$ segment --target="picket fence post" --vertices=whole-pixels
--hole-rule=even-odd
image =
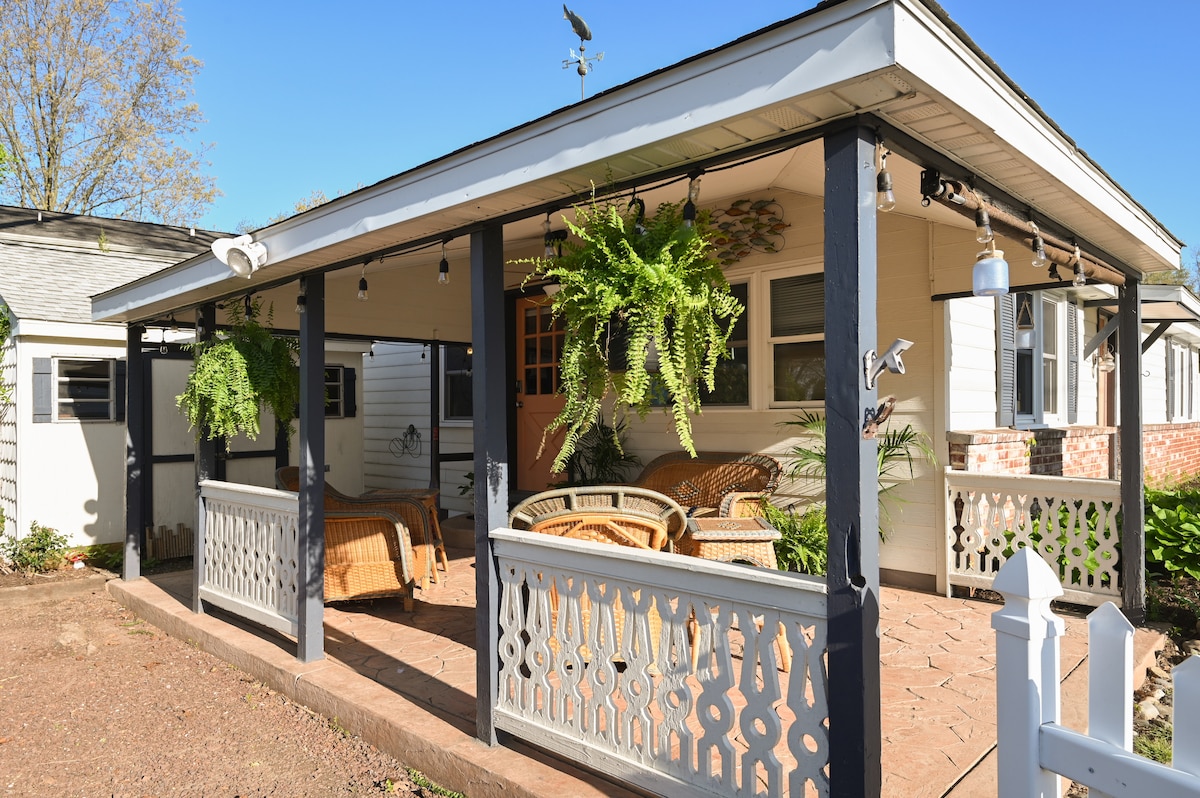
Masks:
[[[1058,798],[1061,794],[1059,775],[1041,768],[1039,753],[1039,731],[1042,723],[1058,723],[1060,719],[1059,677],[1060,668],[1059,639],[1064,633],[1064,623],[1051,610],[1051,600],[1064,594],[1056,573],[1030,548],[1022,548],[1001,568],[992,587],[1004,597],[1005,605],[991,616],[991,624],[997,635],[997,698],[998,798]]]
[[[1134,629],[1122,612],[1111,602],[1107,602],[1088,615],[1089,644],[1088,663],[1088,736],[1132,752],[1133,738],[1132,704],[1130,698],[1133,694],[1133,643]],[[1094,798],[1111,798],[1107,793],[1092,789],[1088,794]]]
[[[1172,669],[1172,676],[1174,697],[1173,730],[1173,754],[1172,767],[1200,778],[1200,656],[1194,654]]]

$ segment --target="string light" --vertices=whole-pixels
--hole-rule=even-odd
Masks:
[[[687,194],[687,199],[682,210],[683,223],[685,227],[690,228],[694,226],[696,220],[697,214],[696,202],[698,198],[699,190],[699,182],[702,172],[697,171],[689,174],[689,182]]]
[[[438,285],[446,285],[450,282],[449,271],[449,265],[446,254],[446,244],[451,239],[443,239],[442,244],[442,256],[439,264]]]
[[[1032,266],[1036,268],[1042,268],[1046,266],[1048,262],[1048,258],[1045,250],[1045,246],[1036,222],[1031,220],[1030,224],[1033,234],[1033,239],[1031,247],[1033,253]]]
[[[368,300],[368,283],[365,274],[367,263],[364,261],[360,278],[358,285],[357,299],[364,302]]]
[[[886,167],[886,159],[890,152],[882,148],[882,142],[877,140],[877,149],[879,164],[879,168],[877,176],[877,210],[884,212],[890,212],[896,207],[896,200],[893,188],[892,177]]]
[[[982,244],[986,244],[992,241],[994,237],[990,222],[990,217],[981,199],[975,212],[976,240]]]

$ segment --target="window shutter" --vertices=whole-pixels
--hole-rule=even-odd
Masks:
[[[117,360],[114,365],[113,408],[113,420],[124,424],[126,420],[127,360]]]
[[[1080,371],[1079,318],[1078,307],[1073,303],[1067,303],[1067,312],[1067,420],[1068,424],[1077,424],[1078,414],[1079,383]]]
[[[1001,427],[1012,427],[1016,422],[1016,352],[1015,331],[1016,297],[1012,294],[1005,294],[997,298],[997,388],[998,410],[997,424]]]
[[[53,409],[53,395],[52,360],[48,358],[33,358],[33,423],[48,423],[52,421]]]
[[[343,418],[352,418],[356,416],[356,370],[351,367],[344,367],[343,372]]]
[[[1174,357],[1173,349],[1171,339],[1167,338],[1164,343],[1164,348],[1166,355],[1166,417],[1167,423],[1171,423],[1174,419],[1174,405],[1175,383],[1176,379]]]

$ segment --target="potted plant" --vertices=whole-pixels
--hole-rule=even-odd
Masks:
[[[560,288],[551,298],[554,314],[564,320],[566,333],[560,364],[564,408],[546,430],[546,435],[565,428],[564,443],[553,464],[554,472],[563,472],[582,435],[598,422],[604,401],[611,395],[620,410],[631,407],[643,418],[657,402],[666,405],[682,447],[694,455],[690,416],[700,411],[700,384],[713,391],[717,361],[726,355],[728,335],[744,308],[731,293],[712,245],[713,234],[706,213],[686,222],[680,204],[661,204],[652,218],[645,219],[636,200],[627,207],[594,201],[576,208],[575,221],[564,220],[574,239],[568,239],[560,256],[519,260],[534,267],[529,278],[557,282]]]
[[[198,437],[231,439],[241,433],[254,440],[260,432],[259,416],[262,409],[269,409],[281,425],[289,426],[299,401],[299,375],[295,358],[299,346],[294,339],[274,337],[270,329],[273,319],[273,309],[268,308],[265,327],[257,321],[261,308],[261,300],[252,300],[243,315],[230,310],[229,329],[222,336],[189,345],[194,354],[194,366],[183,393],[176,400]]]

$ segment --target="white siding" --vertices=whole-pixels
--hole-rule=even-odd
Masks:
[[[362,379],[363,397],[364,447],[363,456],[365,485],[367,489],[396,488],[427,488],[430,483],[430,376],[431,360],[428,348],[418,344],[390,344],[376,343],[373,357],[365,358]],[[472,512],[471,495],[460,495],[460,486],[467,484],[466,475],[474,466],[469,462],[444,462],[441,467],[441,507],[453,514]],[[445,422],[440,425],[440,449],[443,454],[471,452],[473,427],[469,422]],[[411,423],[420,437],[418,446],[403,447],[400,442]]]
[[[0,508],[6,518],[16,521],[17,475],[17,429],[15,404],[11,401],[0,405]],[[10,337],[0,349],[0,385],[15,388],[17,354],[15,342]],[[10,532],[16,527],[6,527],[6,531]],[[0,313],[8,310],[0,306]]]
[[[1166,361],[1168,350],[1165,338],[1158,338],[1142,356],[1142,419],[1144,424],[1162,424],[1168,422],[1167,414]]]
[[[949,389],[949,430],[993,429],[997,423],[996,299],[985,297],[966,297],[945,301],[945,312],[949,355],[947,382]]]

